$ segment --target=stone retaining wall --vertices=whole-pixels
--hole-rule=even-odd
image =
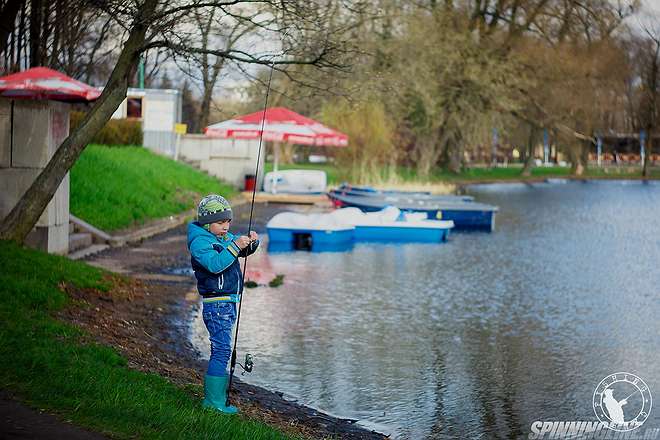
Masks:
[[[62,142],[69,135],[69,105],[51,101],[12,100],[0,97],[0,219],[8,214],[46,165]],[[69,238],[69,176],[68,172],[57,191],[26,241],[28,245],[51,253],[68,254]]]

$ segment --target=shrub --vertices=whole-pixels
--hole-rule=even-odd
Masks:
[[[90,143],[110,145],[142,145],[143,137],[141,122],[139,120],[125,119],[110,119],[106,124],[93,138]],[[72,132],[80,123],[85,116],[85,112],[73,111],[70,116],[70,131]]]
[[[338,168],[343,171],[341,178],[347,178],[354,183],[378,183],[384,180],[390,182],[397,179],[395,170],[397,159],[397,152],[393,141],[394,135],[394,123],[386,111],[384,105],[377,101],[362,101],[351,104],[344,101],[328,102],[323,108],[321,114],[323,122],[349,136],[349,146],[337,150],[336,157]]]

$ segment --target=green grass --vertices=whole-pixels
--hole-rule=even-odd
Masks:
[[[521,177],[522,165],[513,165],[508,167],[486,168],[468,168],[457,174],[441,169],[435,169],[425,180],[419,177],[415,169],[408,167],[398,167],[397,172],[399,178],[404,182],[428,183],[447,182],[464,182],[488,180],[522,180],[555,177],[571,177],[571,169],[566,167],[534,167],[529,177]],[[600,178],[604,177],[617,178],[641,178],[641,169],[637,167],[623,167],[616,169],[607,169],[587,168],[583,178]],[[281,170],[288,169],[310,169],[321,170],[327,173],[329,185],[336,185],[346,180],[339,167],[333,164],[286,164],[278,166]],[[649,177],[655,179],[660,178],[660,168],[653,168]],[[266,172],[272,171],[272,163],[267,163],[265,167]],[[382,173],[383,178],[387,175],[384,169]]]
[[[179,213],[194,207],[201,196],[211,193],[218,193],[226,197],[232,197],[236,192],[232,187],[189,166],[157,155],[142,147],[112,147],[96,145],[89,145],[71,170],[70,209],[74,215],[102,229],[111,231],[141,224],[149,220]]]
[[[62,281],[82,288],[94,288],[108,293],[112,286],[101,270],[64,258],[21,248],[12,243],[0,241],[0,263],[4,269],[0,272],[0,354],[0,387],[17,393],[30,405],[56,413],[63,419],[118,438],[171,439],[209,439],[213,438],[260,439],[286,438],[283,434],[266,425],[236,416],[227,416],[202,408],[192,389],[181,389],[158,375],[141,373],[127,368],[127,361],[111,348],[84,341],[84,334],[77,328],[52,318],[52,313],[66,305],[69,299],[58,287]]]

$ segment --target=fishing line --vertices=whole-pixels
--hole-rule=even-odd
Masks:
[[[270,67],[270,71],[264,105],[263,115],[259,140],[258,154],[257,159],[255,173],[255,184],[253,188],[248,228],[248,236],[252,227],[253,215],[256,191],[259,172],[259,167],[263,141],[263,135],[265,124],[267,107],[274,67],[275,62],[271,62]],[[231,359],[229,381],[228,380],[226,406],[230,406],[230,394],[236,363],[236,351],[243,298],[242,298],[246,273],[248,257],[246,253],[242,275],[235,332]],[[238,364],[243,368],[244,372],[251,372],[253,366],[252,355],[246,354],[244,365]],[[245,248],[248,249],[252,242]]]

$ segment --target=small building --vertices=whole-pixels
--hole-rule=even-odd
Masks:
[[[175,124],[180,123],[182,115],[182,95],[180,90],[172,89],[150,89],[128,88],[127,97],[120,105],[112,116],[113,119],[130,119],[142,121],[143,145],[148,148],[158,153],[173,157],[175,156],[176,141]]]

